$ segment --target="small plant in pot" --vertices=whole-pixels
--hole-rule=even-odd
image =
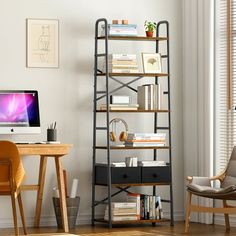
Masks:
[[[149,37],[153,37],[153,33],[157,26],[158,25],[154,22],[148,21],[146,20],[144,24],[146,32],[146,36]]]

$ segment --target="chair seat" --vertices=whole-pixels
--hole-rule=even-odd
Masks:
[[[196,184],[190,183],[191,184],[187,185],[187,191],[188,191],[196,195],[209,198],[218,199],[224,199],[226,198],[231,200],[236,199],[236,187],[235,185],[231,185],[224,188],[219,188],[207,186],[204,186]]]

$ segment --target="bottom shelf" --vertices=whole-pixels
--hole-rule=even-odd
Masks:
[[[155,223],[162,222],[171,221],[168,219],[164,218],[162,219],[157,219],[153,220],[149,219],[150,220],[136,220],[120,221],[112,221],[112,224],[133,224],[148,223]],[[108,221],[103,219],[95,219],[96,222],[107,223],[108,223]]]

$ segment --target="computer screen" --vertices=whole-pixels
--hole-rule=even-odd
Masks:
[[[38,93],[37,91],[21,90],[15,90],[9,91],[0,90],[0,134],[13,134],[36,133],[40,133],[40,119],[39,108]]]

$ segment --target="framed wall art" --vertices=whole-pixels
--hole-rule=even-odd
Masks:
[[[142,55],[143,69],[144,73],[161,73],[162,71],[161,58],[161,54],[159,53],[142,53]]]
[[[44,67],[53,68],[59,68],[59,21],[54,19],[26,19],[27,37],[27,54],[26,67],[37,67],[46,68]]]

